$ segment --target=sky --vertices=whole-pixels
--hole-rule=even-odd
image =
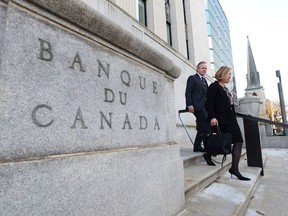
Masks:
[[[279,78],[276,77],[276,70],[280,70],[285,104],[288,104],[288,28],[288,0],[219,0],[229,22],[235,78],[238,98],[244,97],[247,84],[246,78],[247,70],[247,37],[248,35],[253,54],[257,70],[260,76],[260,84],[264,87],[266,99],[273,101],[279,101],[279,97],[277,84],[279,83]]]

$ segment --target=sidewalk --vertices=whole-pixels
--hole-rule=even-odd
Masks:
[[[240,161],[239,167],[243,175],[251,178],[251,181],[240,181],[230,175],[226,166],[229,168],[231,161],[231,155],[228,156],[223,168],[217,165],[215,167],[207,166],[203,158],[200,153],[194,153],[190,145],[182,144],[181,149],[181,154],[184,160],[186,156],[190,161],[184,162],[185,186],[185,194],[186,198],[185,209],[179,216],[236,216],[240,215],[249,216],[257,216],[261,215],[270,216],[284,216],[288,215],[288,149],[280,148],[262,148],[262,156],[264,164],[264,176],[260,176],[261,168],[247,166],[247,161],[245,155]],[[203,187],[202,182],[210,180],[211,183]],[[195,186],[191,189],[192,194],[188,190],[189,185]],[[193,153],[193,161],[188,157]]]
[[[264,166],[264,176],[261,176],[259,183],[245,216],[257,216],[261,215],[270,216],[284,216],[288,215],[288,149],[278,149],[266,148],[262,150],[262,154],[267,156],[266,162]]]

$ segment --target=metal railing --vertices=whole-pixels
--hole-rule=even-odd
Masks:
[[[259,167],[262,169],[261,173],[262,177],[264,175],[263,160],[262,158],[261,143],[259,128],[259,122],[265,123],[266,124],[273,125],[285,128],[288,128],[288,125],[283,123],[273,121],[249,115],[236,112],[236,116],[239,117],[243,118],[244,130],[245,136],[245,140],[247,159],[247,165],[250,166],[255,167]]]
[[[269,120],[241,113],[236,112],[236,116],[239,117],[243,118],[243,121],[245,137],[246,152],[247,158],[247,165],[253,167],[259,167],[262,169],[261,173],[262,177],[264,175],[263,160],[262,158],[261,141],[259,129],[259,122],[261,122],[267,124],[281,127],[286,128],[288,128],[288,124],[286,124]],[[179,110],[178,113],[179,118],[192,144],[193,144],[192,138],[190,136],[186,127],[181,118],[180,114],[188,112],[188,110]]]

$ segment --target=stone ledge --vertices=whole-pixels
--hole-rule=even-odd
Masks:
[[[71,23],[91,33],[128,52],[136,56],[142,60],[149,63],[158,68],[164,71],[169,75],[174,78],[178,78],[181,73],[181,69],[176,65],[169,59],[142,41],[135,37],[130,33],[119,26],[98,12],[81,1],[75,0],[58,1],[56,0],[25,0],[28,2],[34,4]]]

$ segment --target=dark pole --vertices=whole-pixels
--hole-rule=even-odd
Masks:
[[[287,124],[286,115],[285,105],[284,100],[283,94],[282,83],[281,79],[280,70],[276,70],[276,77],[279,77],[278,89],[279,95],[280,105],[282,118],[282,122],[286,124]],[[287,133],[287,128],[284,128],[283,135],[286,135]]]

